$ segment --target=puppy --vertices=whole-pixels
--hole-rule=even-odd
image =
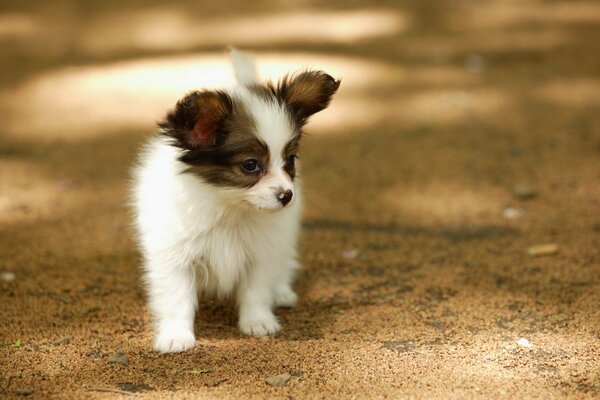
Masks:
[[[193,91],[182,98],[159,125],[158,135],[147,143],[134,170],[132,193],[137,237],[143,258],[144,277],[156,331],[154,347],[159,352],[182,352],[195,346],[194,319],[199,296],[235,296],[239,313],[239,329],[245,334],[258,336],[276,333],[281,328],[273,312],[274,307],[294,305],[298,299],[291,286],[298,265],[297,254],[301,200],[298,155],[303,128],[309,117],[327,107],[341,82],[321,71],[307,71],[285,77],[278,84],[258,83],[253,60],[232,48],[231,55],[239,85],[230,89]]]

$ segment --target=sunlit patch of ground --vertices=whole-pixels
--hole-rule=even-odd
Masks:
[[[265,14],[207,17],[198,13],[186,12],[176,7],[156,7],[94,15],[84,19],[69,19],[60,13],[43,14],[7,13],[0,15],[0,40],[10,41],[11,46],[21,44],[28,47],[28,52],[50,55],[61,55],[74,50],[88,55],[103,56],[134,51],[176,51],[191,50],[203,47],[222,47],[230,45],[245,46],[262,46],[288,43],[349,44],[403,33],[410,29],[412,19],[410,15],[397,9],[374,8],[332,11],[305,8]]]
[[[154,123],[188,91],[204,88],[226,87],[234,84],[233,73],[227,56],[224,52],[219,54],[150,59],[91,67],[67,68],[35,77],[14,90],[1,95],[0,100],[8,134],[23,137],[47,138],[58,137],[74,139],[103,135],[119,129],[151,129]],[[341,94],[394,83],[398,76],[395,68],[384,63],[366,59],[346,57],[322,56],[311,54],[258,54],[257,59],[259,72],[263,78],[276,80],[286,74],[309,67],[322,69],[343,81]]]
[[[159,58],[90,67],[68,68],[35,77],[13,91],[4,93],[0,99],[8,133],[23,138],[57,138],[78,139],[106,134],[121,129],[152,129],[154,123],[188,91],[203,88],[227,87],[234,84],[233,72],[225,53],[185,57]],[[509,102],[507,95],[488,89],[462,90],[432,89],[420,92],[387,96],[375,96],[376,90],[416,86],[435,87],[477,81],[478,77],[459,68],[400,68],[381,62],[362,58],[323,56],[312,54],[267,54],[256,54],[260,75],[267,79],[275,80],[288,73],[309,67],[322,69],[343,80],[340,91],[328,112],[316,116],[310,126],[317,132],[340,133],[372,126],[383,121],[430,124],[455,123],[474,116],[484,116],[499,110]]]
[[[35,13],[15,12],[0,13],[0,45],[4,52],[0,57],[11,57],[8,55],[16,53],[20,55],[11,61],[10,65],[28,62],[37,62],[37,57],[49,59],[62,56],[70,50],[74,36],[73,31],[76,25],[72,20],[67,20],[61,17],[49,18]]]
[[[530,1],[501,1],[483,2],[462,13],[456,14],[452,21],[452,27],[463,27],[467,26],[472,29],[480,29],[484,30],[495,29],[507,29],[534,23],[545,24],[600,23],[600,4],[596,2],[584,1],[552,2]]]
[[[499,51],[538,51],[551,49],[574,40],[565,29],[549,29],[545,30],[504,31],[482,32],[476,35],[471,34],[459,35],[452,37],[435,37],[423,38],[418,42],[414,42],[406,44],[406,50],[411,53],[430,57],[434,54],[442,58],[446,58],[454,54],[468,52]]]
[[[165,8],[133,13],[105,16],[90,24],[81,37],[81,47],[88,53],[109,53],[133,48],[147,50],[184,50],[203,45],[249,45],[254,46],[268,44],[305,42],[324,43],[351,43],[366,39],[401,33],[409,27],[409,18],[397,10],[372,10],[366,9],[342,11],[305,10],[279,13],[211,19],[202,18],[174,9]]]

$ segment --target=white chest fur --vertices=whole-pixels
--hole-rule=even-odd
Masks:
[[[170,261],[155,267],[163,269],[172,264],[179,266],[184,264],[194,268],[197,289],[208,294],[220,296],[230,294],[248,271],[258,263],[271,263],[290,254],[294,254],[299,227],[300,197],[298,189],[296,201],[291,207],[276,213],[270,213],[230,203],[227,192],[220,193],[191,174],[182,173],[184,166],[176,160],[178,152],[162,138],[156,138],[149,142],[135,173],[134,199],[139,240],[145,255]],[[154,268],[150,263],[146,263],[146,268]]]

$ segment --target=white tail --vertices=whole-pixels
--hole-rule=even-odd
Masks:
[[[235,77],[239,85],[247,85],[257,83],[259,79],[254,60],[250,55],[233,47],[229,47],[229,55],[233,66]]]

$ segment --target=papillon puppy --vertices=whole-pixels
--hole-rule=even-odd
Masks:
[[[273,308],[293,306],[298,299],[292,288],[295,271],[299,268],[297,246],[300,224],[301,188],[298,172],[298,154],[304,126],[310,116],[327,107],[340,82],[322,71],[306,71],[285,77],[276,84],[258,82],[253,59],[233,48],[230,53],[238,85],[228,89],[194,91],[183,97],[158,125],[158,134],[145,145],[133,175],[133,203],[137,236],[143,258],[144,277],[156,331],[154,347],[159,352],[182,352],[195,346],[194,320],[199,296],[234,296],[239,310],[239,328],[244,334],[262,336],[281,330]]]

